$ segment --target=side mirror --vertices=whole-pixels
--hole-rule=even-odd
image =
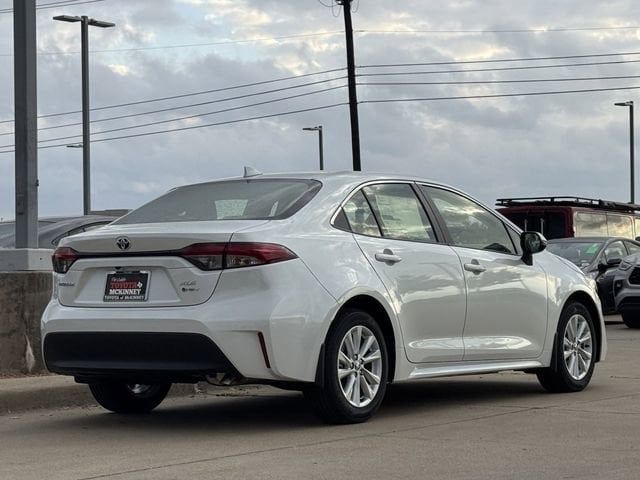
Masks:
[[[542,251],[547,247],[547,240],[539,233],[530,231],[521,233],[520,240],[521,246],[523,253],[522,259],[525,264],[529,265],[533,265],[533,255]]]
[[[622,263],[622,258],[618,257],[613,257],[611,258],[610,258],[605,261],[600,262],[598,266],[598,270],[602,273],[603,273],[612,268],[617,267]]]

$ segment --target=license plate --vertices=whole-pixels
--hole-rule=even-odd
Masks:
[[[115,272],[107,274],[106,286],[104,296],[104,302],[134,302],[147,300],[148,290],[149,272]]]

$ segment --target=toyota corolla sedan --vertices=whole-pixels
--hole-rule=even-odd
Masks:
[[[50,370],[88,384],[98,403],[117,413],[149,412],[161,403],[172,383],[206,381],[221,385],[256,383],[301,390],[324,420],[337,423],[364,422],[379,408],[388,384],[426,378],[516,370],[536,374],[543,387],[550,392],[577,392],[588,386],[596,364],[606,353],[605,329],[595,283],[569,262],[545,251],[546,240],[536,232],[522,232],[503,217],[457,189],[423,179],[356,173],[334,173],[263,175],[253,172],[241,178],[183,186],[172,190],[102,229],[63,239],[53,256],[55,291],[42,319],[44,361]]]

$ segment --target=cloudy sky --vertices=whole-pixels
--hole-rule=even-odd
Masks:
[[[634,77],[640,73],[640,2],[629,0],[354,0],[353,12],[359,83],[406,83],[402,85],[359,85],[363,170],[410,173],[456,185],[491,205],[497,197],[567,194],[628,201],[628,119],[626,109],[613,107],[613,103],[637,98],[638,89],[543,96],[436,100],[416,102],[366,103],[382,99],[451,97],[640,86],[640,78],[598,79],[602,77]],[[92,154],[93,208],[133,208],[176,185],[238,175],[246,164],[263,171],[309,171],[317,168],[317,136],[301,128],[321,124],[325,130],[326,169],[337,171],[351,168],[348,108],[341,106],[244,122],[105,141],[99,139],[199,126],[344,103],[347,99],[343,68],[346,64],[341,11],[328,0],[169,0],[94,0],[79,5],[69,0],[64,7],[38,9],[38,106],[41,116],[80,109],[79,25],[51,21],[54,14],[85,15],[117,23],[114,29],[91,28],[91,105],[97,108],[135,102],[144,103],[93,111],[92,131],[117,130],[93,135]],[[40,215],[81,213],[81,150],[62,147],[39,150]],[[10,0],[0,0],[0,121],[13,119],[12,17]],[[80,125],[50,128],[80,122],[79,114],[41,118],[40,146],[79,142]],[[14,217],[14,155],[0,153],[0,218]],[[367,65],[446,62],[605,54],[629,53],[618,56],[374,68]],[[593,78],[597,80],[538,82],[444,84],[448,82]],[[12,123],[0,123],[0,152],[12,149]],[[332,72],[209,93],[200,92],[326,71]],[[597,62],[587,66],[519,69],[513,67],[560,65]],[[168,100],[145,102],[152,99],[198,93]],[[369,76],[380,72],[398,75]],[[53,0],[38,0],[43,6]]]

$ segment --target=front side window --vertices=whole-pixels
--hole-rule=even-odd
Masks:
[[[423,190],[432,200],[443,219],[450,234],[454,245],[464,247],[492,251],[509,254],[516,254],[515,249],[504,224],[494,215],[484,208],[472,201],[458,194],[445,190],[433,187],[421,186]]]
[[[289,217],[294,214],[310,201],[321,188],[321,183],[314,180],[286,179],[249,179],[204,183],[177,188],[131,212],[115,222],[113,224],[155,223],[200,221],[278,219]]]
[[[436,242],[436,235],[423,207],[412,188],[409,184],[380,184],[365,187],[363,190],[373,209],[379,222],[383,237],[399,240],[426,242]]]

